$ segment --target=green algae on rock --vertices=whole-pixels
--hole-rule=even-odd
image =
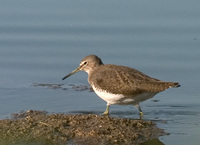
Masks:
[[[1,129],[0,138],[0,144],[29,144],[36,143],[42,145],[51,144],[55,145],[74,144],[136,144],[144,142],[152,139],[157,138],[162,135],[167,135],[163,130],[156,127],[152,121],[148,121],[128,119],[117,118],[94,115],[94,114],[85,115],[81,114],[49,114],[45,111],[36,111],[30,110],[26,112],[22,112],[18,114],[13,114],[13,118],[9,119],[0,120],[0,131]]]

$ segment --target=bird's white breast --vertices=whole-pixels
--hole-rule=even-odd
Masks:
[[[134,96],[136,95],[129,95],[117,94],[113,94],[108,92],[104,90],[98,89],[93,86],[92,87],[93,89],[98,96],[107,102],[107,103],[113,105],[111,104],[127,105],[131,104],[134,105],[138,103],[146,100],[152,97],[158,93],[144,93]]]

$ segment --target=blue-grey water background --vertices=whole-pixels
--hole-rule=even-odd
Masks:
[[[167,132],[172,134],[168,136],[163,136],[159,138],[165,145],[195,145],[199,144],[200,126],[200,7],[200,1],[196,0],[184,0],[164,1],[156,0],[150,1],[146,0],[142,1],[136,0],[114,0],[116,1],[104,0],[99,1],[93,0],[76,0],[72,1],[64,0],[27,0],[0,0],[0,112],[0,119],[9,118],[12,113],[17,113],[23,110],[45,110],[51,113],[89,113],[100,114],[106,109],[106,102],[98,98],[96,94],[87,90],[81,91],[77,91],[72,88],[70,84],[77,85],[89,86],[86,73],[81,72],[71,77],[64,81],[60,80],[64,76],[76,68],[83,57],[92,54],[98,55],[104,63],[124,65],[135,68],[153,77],[163,80],[180,82],[181,88],[170,89],[157,95],[153,98],[141,104],[144,114],[144,120],[154,120],[158,127],[162,128]],[[134,118],[138,118],[138,112],[137,108],[130,106],[111,106],[111,116],[117,117]],[[55,84],[63,84],[67,90],[33,86],[34,83]]]

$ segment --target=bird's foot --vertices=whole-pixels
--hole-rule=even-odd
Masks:
[[[106,116],[110,115],[109,114],[109,113],[110,112],[106,111],[101,115]]]
[[[102,115],[106,116],[109,115],[109,107],[111,106],[107,105],[107,107],[105,111]]]
[[[141,112],[139,114],[141,118],[144,114],[142,113],[144,112]]]

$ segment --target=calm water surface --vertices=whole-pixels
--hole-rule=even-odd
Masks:
[[[90,54],[95,54],[102,58],[104,63],[117,64],[133,67],[153,77],[163,80],[180,82],[181,88],[170,89],[157,95],[154,98],[140,104],[144,113],[144,120],[153,120],[162,128],[172,135],[160,137],[160,141],[167,145],[195,145],[199,144],[200,124],[200,37],[200,20],[199,16],[200,12],[199,6],[200,2],[195,0],[189,1],[160,1],[156,0],[152,1],[80,1],[55,1],[51,0],[47,1],[20,0],[16,1],[6,1],[0,0],[0,97],[0,119],[9,118],[12,113],[16,113],[22,110],[45,110],[51,113],[57,112],[68,113],[89,113],[100,114],[106,109],[106,103],[89,90],[77,91],[72,88],[71,84],[78,85],[89,86],[86,73],[82,72],[71,77],[65,81],[61,81],[61,78],[76,68],[83,57]],[[130,106],[111,106],[111,116],[129,118],[138,118],[138,112],[137,108]],[[33,86],[34,83],[46,83],[63,84],[67,90]]]

